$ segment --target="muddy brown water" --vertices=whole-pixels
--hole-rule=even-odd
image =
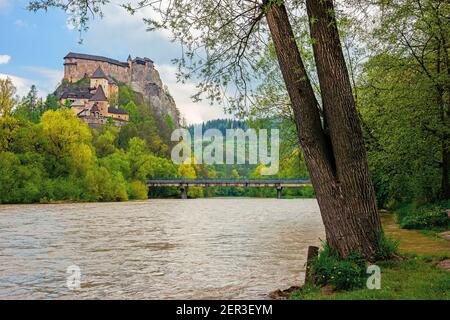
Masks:
[[[304,276],[304,266],[308,245],[320,245],[325,236],[316,200],[238,199],[166,200],[152,200],[140,202],[43,205],[0,205],[0,299],[88,299],[265,299],[270,291],[301,284]],[[67,287],[67,266],[78,265],[81,271],[81,288],[72,292]]]

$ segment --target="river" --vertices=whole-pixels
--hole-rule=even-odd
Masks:
[[[226,198],[190,200],[161,199],[138,202],[61,204],[47,205],[0,205],[0,299],[266,299],[269,292],[301,284],[304,276],[304,267],[308,245],[319,245],[324,233],[317,201],[298,199],[292,200]],[[81,274],[81,289],[69,290],[66,284],[67,268],[72,265],[79,266]]]

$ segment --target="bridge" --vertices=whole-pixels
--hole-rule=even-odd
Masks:
[[[177,187],[181,190],[181,199],[187,199],[187,191],[190,186],[197,187],[254,187],[265,188],[272,187],[277,189],[277,199],[281,198],[283,188],[289,188],[312,186],[311,181],[307,179],[229,179],[188,179],[172,178],[170,179],[156,179],[147,181],[147,186],[152,187]]]

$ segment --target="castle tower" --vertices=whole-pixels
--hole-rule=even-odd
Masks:
[[[100,88],[98,87],[108,88],[109,82],[108,78],[100,66],[96,69],[96,70],[92,75],[90,81],[90,86],[93,88]],[[105,94],[108,99],[109,96],[109,90],[107,90],[106,94]]]
[[[93,103],[93,105],[97,105],[97,107],[99,111],[101,116],[107,116],[108,114],[108,100],[106,96],[102,86],[100,85],[97,89],[96,93],[95,93],[89,101],[91,103]]]

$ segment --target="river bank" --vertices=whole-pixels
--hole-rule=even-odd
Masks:
[[[399,251],[403,259],[387,261],[376,263],[381,269],[381,290],[362,289],[344,292],[333,292],[327,288],[319,288],[312,286],[306,286],[291,293],[290,299],[297,300],[394,300],[416,300],[420,299],[437,300],[450,300],[450,273],[445,262],[450,258],[450,241],[440,237],[434,236],[415,230],[409,230],[401,229],[394,214],[382,213],[382,222],[386,237],[399,241]]]
[[[166,196],[162,197],[156,197],[145,199],[132,199],[116,201],[105,201],[73,200],[51,200],[41,199],[40,201],[34,202],[1,203],[0,202],[0,206],[11,205],[47,205],[70,204],[98,203],[116,203],[139,202],[151,200],[175,200],[180,199],[180,196]],[[206,196],[194,198],[189,198],[190,200],[201,199],[274,199],[277,197],[271,196],[246,196],[248,195],[241,196],[214,196],[208,197]],[[300,199],[308,200],[315,199],[315,197],[307,196],[291,196],[287,195],[282,197],[282,200],[296,200]]]
[[[168,200],[180,200],[180,197],[162,197],[160,198],[150,198],[141,200],[137,199],[132,199],[121,201],[93,201],[71,200],[67,200],[43,201],[31,203],[0,203],[0,207],[5,206],[16,206],[39,205],[61,205],[68,204],[66,205],[75,204],[105,204],[128,203],[137,203],[149,201]],[[212,197],[188,198],[187,200],[215,199],[219,200],[226,199],[237,199],[241,200],[256,199],[277,199],[274,197],[266,197],[244,196],[214,196]],[[291,196],[286,196],[279,200],[315,200],[315,197]]]

